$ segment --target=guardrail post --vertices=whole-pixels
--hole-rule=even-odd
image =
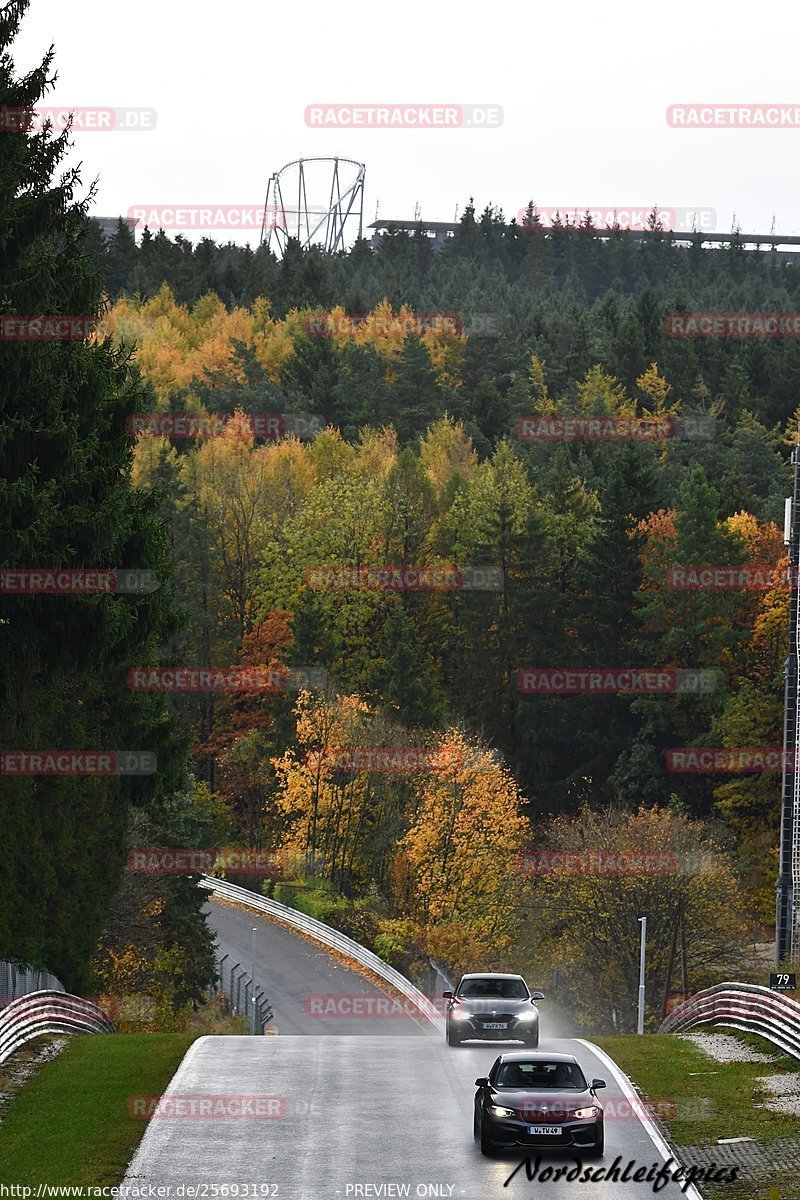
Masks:
[[[234,981],[234,977],[237,971],[244,971],[238,963],[231,968],[231,995],[232,1015],[238,1015],[239,1009],[239,1001],[241,976],[238,976]],[[235,994],[234,991],[234,983],[235,985]]]

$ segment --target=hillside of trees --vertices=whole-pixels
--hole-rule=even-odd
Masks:
[[[400,956],[435,952],[455,966],[529,958],[540,972],[576,959],[560,942],[545,965],[531,945],[522,895],[541,903],[550,881],[523,880],[510,908],[498,859],[567,835],[564,820],[635,849],[635,814],[670,813],[688,825],[677,840],[712,838],[730,879],[723,913],[701,920],[701,978],[731,959],[707,954],[711,928],[740,947],[741,974],[748,937],[762,936],[773,918],[780,774],[673,773],[667,751],[684,746],[773,747],[780,745],[787,610],[781,518],[797,417],[788,402],[781,421],[766,424],[771,395],[734,400],[706,385],[696,362],[684,392],[655,358],[628,384],[599,361],[562,386],[535,338],[472,338],[448,327],[413,331],[412,311],[379,302],[367,322],[348,322],[344,303],[324,310],[319,302],[275,317],[269,297],[232,309],[211,294],[186,307],[163,284],[151,299],[124,294],[109,309],[115,336],[132,343],[151,390],[152,413],[230,416],[221,436],[189,439],[142,435],[136,449],[134,480],[160,496],[177,552],[179,588],[191,614],[187,636],[170,648],[170,662],[268,664],[312,671],[325,682],[306,694],[179,701],[194,732],[197,776],[229,808],[246,843],[289,851],[299,883],[290,896]],[[628,667],[709,670],[715,687],[701,696],[524,695],[517,681],[525,667]],[[476,755],[488,755],[484,771],[394,775],[366,768],[342,771],[326,752],[339,746],[460,745],[465,737]],[[495,568],[502,583],[486,589],[405,590],[321,587],[314,582],[325,567]],[[519,436],[519,419],[529,413],[671,420],[684,435],[637,441],[538,441]],[[759,564],[776,573],[760,590],[679,591],[669,582],[673,566]],[[315,415],[323,431],[303,439],[254,437],[247,417],[266,413]],[[654,935],[663,952],[652,981],[657,993],[670,935],[673,896]],[[620,988],[617,938],[609,941],[609,995]],[[786,341],[768,346],[778,372],[795,351]],[[436,877],[451,882],[435,902],[426,893]],[[322,312],[331,314],[332,335],[318,336]],[[713,352],[741,355],[743,346],[715,344]],[[652,320],[661,329],[669,304],[660,303]],[[635,962],[635,922],[625,933]],[[318,901],[303,894],[326,881]]]
[[[791,312],[797,305],[799,272],[775,254],[673,246],[656,226],[644,240],[596,239],[591,228],[540,230],[532,206],[523,227],[468,205],[455,239],[436,254],[425,237],[396,234],[330,257],[292,245],[286,255],[146,233],[137,244],[124,222],[107,242],[88,218],[75,171],[59,177],[69,135],[15,131],[0,140],[0,314],[104,315],[112,334],[71,341],[0,341],[0,501],[3,569],[74,566],[155,570],[161,586],[143,595],[1,596],[0,741],[5,749],[149,749],[159,762],[151,777],[4,777],[0,802],[0,957],[52,969],[72,989],[151,995],[164,1028],[200,1002],[215,968],[195,878],[135,877],[124,869],[130,847],[227,847],[279,852],[281,878],[237,877],[333,922],[413,974],[431,953],[452,968],[522,968],[592,1027],[630,1028],[640,912],[651,916],[648,993],[652,1014],[660,1007],[674,916],[680,906],[687,919],[690,987],[753,973],[751,944],[769,936],[777,861],[780,773],[671,771],[668,751],[683,747],[777,747],[780,743],[788,598],[781,530],[790,446],[797,440],[800,351],[794,338],[671,337],[666,322],[672,312]],[[543,669],[705,671],[709,690],[663,694],[526,694],[520,673]],[[681,873],[563,877],[525,871],[530,850],[667,853],[696,866]],[[660,422],[668,437],[615,440],[534,440],[520,423],[531,415]],[[131,686],[132,673],[178,667],[259,670],[270,686],[177,694]],[[671,585],[673,567],[749,565],[773,574],[758,589],[680,590]],[[0,105],[24,109],[49,90],[52,59],[20,81],[7,54],[0,61]],[[353,571],[390,569],[457,580],[449,586],[352,586]],[[164,437],[152,420],[170,414],[227,418],[203,437]],[[17,0],[0,10],[0,44],[11,45],[28,2]],[[278,437],[254,434],[251,417],[279,414]]]

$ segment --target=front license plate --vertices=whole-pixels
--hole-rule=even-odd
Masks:
[[[500,1022],[485,1022],[481,1024],[481,1029],[508,1029],[508,1023]]]
[[[557,1136],[560,1132],[560,1128],[557,1126],[530,1126],[528,1129],[528,1136]]]

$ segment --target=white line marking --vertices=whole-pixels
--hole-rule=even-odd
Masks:
[[[676,1170],[680,1164],[657,1128],[643,1108],[640,1097],[629,1079],[615,1062],[599,1047],[585,1039],[573,1039],[579,1044],[584,1046],[599,1058],[607,1069],[611,1071],[627,1099],[639,1102],[636,1110],[638,1118],[654,1145],[665,1161],[670,1160],[676,1162]],[[693,1182],[683,1194],[691,1200],[703,1200],[702,1196]],[[680,1187],[681,1180],[675,1185]]]

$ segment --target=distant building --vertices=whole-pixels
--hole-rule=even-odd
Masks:
[[[433,249],[438,250],[442,248],[445,243],[460,227],[459,222],[424,221],[418,220],[377,220],[368,227],[374,231],[371,241],[372,246],[378,246],[382,236],[390,231],[397,232],[401,231],[411,234],[421,232],[430,238]]]
[[[131,232],[135,234],[135,230],[137,223],[137,219],[132,217],[104,217],[94,216],[91,218],[99,227],[101,232],[106,239],[110,238],[116,233],[119,219],[122,219],[129,227]]]
[[[703,246],[724,246],[737,239],[742,246],[763,251],[771,250],[783,259],[793,262],[800,258],[800,251],[782,249],[786,246],[800,246],[800,235],[796,235],[728,233],[661,231],[660,237],[681,244],[690,245],[697,237]],[[397,220],[376,220],[369,227],[373,232],[371,243],[373,247],[379,246],[382,237],[389,232],[422,233],[428,236],[434,249],[439,250],[462,227],[460,222]],[[641,242],[655,235],[650,231],[624,228],[614,232],[602,227],[592,231],[592,237],[603,241],[613,236],[623,237],[633,242]],[[584,236],[584,231],[578,228],[569,228],[563,232]],[[552,234],[552,230],[547,226],[540,231],[546,237]]]

